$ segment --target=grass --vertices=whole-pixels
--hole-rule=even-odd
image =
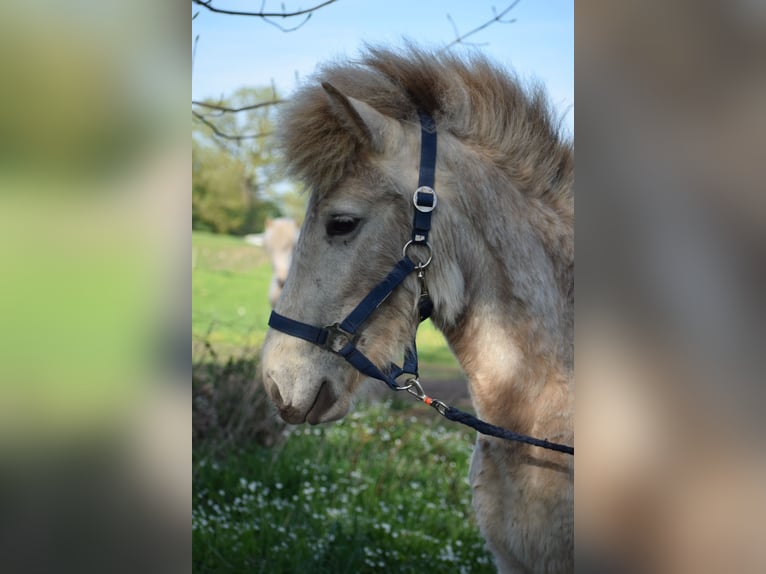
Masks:
[[[198,447],[194,453],[194,492],[192,516],[193,565],[196,572],[330,573],[395,572],[494,572],[494,567],[470,514],[470,494],[466,476],[474,435],[458,427],[447,427],[431,417],[422,420],[407,410],[392,411],[385,403],[355,412],[342,421],[316,427],[287,427],[281,448],[271,450],[257,447],[237,449],[217,457]]]
[[[249,245],[239,238],[194,232],[192,236],[192,334],[195,341],[205,340],[214,345],[220,352],[233,351],[237,349],[260,347],[264,338],[270,309],[267,296],[269,283],[271,279],[271,266],[262,248]]]
[[[475,433],[440,419],[433,411],[397,393],[390,402],[363,405],[339,422],[313,427],[284,425],[274,414],[260,382],[258,352],[265,334],[269,309],[267,293],[271,270],[263,250],[235,238],[193,233],[193,332],[194,350],[192,370],[193,422],[193,490],[192,513],[193,571],[203,573],[310,573],[421,572],[495,572],[472,516],[467,473]],[[428,322],[419,329],[418,344],[423,376],[446,379],[462,375],[439,333]]]

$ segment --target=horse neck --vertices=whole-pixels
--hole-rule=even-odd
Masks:
[[[447,291],[441,299],[460,297],[463,303],[454,317],[436,314],[434,321],[441,328],[468,377],[473,400],[479,414],[498,424],[511,425],[522,432],[532,431],[539,417],[539,405],[564,403],[569,400],[568,385],[572,371],[572,337],[573,307],[572,292],[568,285],[571,266],[552,257],[526,214],[489,201],[485,207],[473,206],[476,212],[469,218],[457,208],[445,217],[450,222],[440,228],[443,234],[435,233],[434,245],[446,245],[451,252],[434,265],[434,279],[429,283],[438,301],[440,285]],[[503,212],[502,223],[496,216]]]

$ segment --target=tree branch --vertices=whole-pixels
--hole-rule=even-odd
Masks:
[[[192,111],[193,117],[211,129],[216,136],[221,138],[237,142],[248,139],[255,139],[270,136],[273,132],[269,132],[254,134],[240,135],[228,134],[219,130],[217,126],[211,122],[203,115],[193,110]]]
[[[495,7],[492,8],[495,15],[493,18],[472,30],[462,35],[459,35],[455,24],[449,14],[447,16],[455,31],[457,38],[449,44],[443,48],[443,52],[457,44],[461,44],[468,37],[482,30],[495,22],[502,23],[512,23],[516,21],[516,19],[506,20],[501,19],[521,1],[519,0],[515,0],[501,12],[497,13]]]
[[[308,13],[303,21],[296,25],[292,27],[285,27],[276,22],[272,21],[268,17],[264,17],[263,21],[277,28],[283,32],[291,32],[296,30],[304,26],[308,22],[311,17],[313,13]]]
[[[264,18],[286,18],[309,14],[338,0],[327,0],[310,8],[291,12],[266,12],[262,11],[256,12],[238,11],[219,8],[213,6],[213,0],[192,0],[193,3],[204,7],[210,11],[216,13],[243,16],[252,16]]]
[[[225,113],[238,113],[243,111],[252,110],[273,105],[277,105],[286,101],[281,99],[271,100],[272,101],[261,102],[254,104],[235,108],[204,102],[192,100],[192,104],[210,109],[216,110]]]

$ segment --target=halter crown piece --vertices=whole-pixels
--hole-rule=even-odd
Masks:
[[[384,279],[374,287],[350,313],[341,322],[323,327],[306,324],[272,311],[267,325],[272,328],[292,336],[305,340],[342,357],[361,373],[384,382],[394,390],[408,392],[426,404],[431,406],[448,419],[465,424],[484,434],[522,442],[574,455],[574,448],[519,434],[487,423],[469,414],[430,397],[425,394],[419,381],[417,352],[414,338],[410,347],[406,351],[402,367],[393,363],[384,371],[379,368],[356,347],[357,334],[360,328],[411,272],[417,271],[421,286],[419,306],[419,317],[421,322],[429,317],[433,310],[433,303],[429,297],[425,282],[425,270],[432,260],[432,248],[428,241],[432,213],[437,205],[437,196],[434,190],[437,143],[437,130],[433,118],[422,110],[419,114],[421,129],[421,153],[418,186],[413,195],[414,215],[411,239],[404,245],[402,257]],[[425,247],[428,255],[426,260],[415,263],[407,254],[412,245]],[[404,374],[409,375],[404,385],[399,385],[396,380]]]

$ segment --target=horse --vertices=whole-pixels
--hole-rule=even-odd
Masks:
[[[467,376],[474,410],[485,421],[522,433],[574,444],[573,312],[574,302],[574,143],[564,135],[541,86],[521,84],[513,74],[479,54],[459,56],[408,45],[401,50],[368,45],[358,60],[325,64],[293,96],[281,113],[279,135],[291,175],[305,182],[309,194],[306,217],[277,312],[312,325],[332,325],[347,315],[401,258],[413,226],[413,192],[418,184],[422,112],[432,117],[438,139],[434,181],[438,203],[433,210],[429,244],[413,250],[425,277],[412,273],[380,304],[355,338],[356,347],[381,369],[408,350],[416,329],[424,281],[433,306],[432,321],[441,330]],[[473,452],[469,474],[475,517],[500,573],[573,571],[573,458],[536,447],[479,435]],[[283,419],[289,423],[320,423],[342,418],[350,409],[365,376],[338,355],[275,328],[268,330],[262,351],[264,386]]]
[[[294,220],[290,218],[268,218],[265,223],[264,240],[264,246],[271,260],[273,272],[269,290],[269,300],[272,308],[274,308],[285,284],[292,258],[294,247],[299,234],[299,229]]]

